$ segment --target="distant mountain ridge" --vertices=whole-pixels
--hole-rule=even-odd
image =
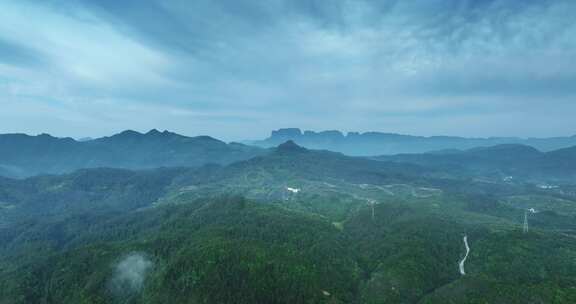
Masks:
[[[386,155],[372,158],[380,160],[414,164],[449,172],[497,177],[505,179],[519,177],[538,181],[570,181],[576,179],[576,146],[547,152],[540,151],[533,147],[519,144],[504,144],[488,147],[481,147],[460,151],[449,151],[429,153]]]
[[[569,164],[576,163],[576,137],[563,137],[535,139],[507,138],[471,138],[438,136],[426,137],[371,132],[363,134],[352,132],[345,135],[338,131],[311,132],[293,128],[274,131],[271,137],[263,141],[251,142],[254,146],[237,143],[227,143],[208,136],[190,137],[167,131],[151,130],[145,133],[128,130],[111,136],[81,141],[70,138],[59,138],[46,134],[34,136],[22,134],[0,134],[0,176],[21,178],[41,174],[59,174],[72,172],[79,169],[105,167],[127,169],[148,169],[162,167],[196,167],[208,164],[225,165],[270,153],[269,148],[279,146],[281,150],[297,152],[308,149],[333,151],[351,156],[369,156],[387,160],[386,155],[395,154],[388,160],[414,163],[436,168],[441,164],[450,166],[473,167],[492,170],[514,168],[531,171],[526,173],[532,175],[540,170],[542,174],[560,175],[564,178],[572,176],[572,169]]]
[[[311,131],[303,131],[298,128],[286,128],[273,131],[268,139],[247,142],[247,143],[266,148],[276,146],[290,139],[297,144],[310,149],[322,149],[334,151],[356,156],[390,155],[404,153],[421,153],[440,150],[455,149],[467,149],[505,144],[519,144],[531,146],[542,151],[549,151],[576,146],[576,136],[566,137],[536,138],[502,137],[476,138],[470,138],[451,136],[433,136],[429,137],[377,132],[349,132],[345,135],[342,131],[333,130],[317,132]]]
[[[129,130],[110,136],[84,141],[77,141],[71,138],[59,138],[46,134],[35,136],[20,134],[0,134],[0,175],[14,177],[25,177],[40,174],[58,174],[70,172],[84,168],[109,167],[131,169],[144,169],[162,167],[194,167],[211,163],[218,164],[226,164],[250,158],[265,153],[263,149],[236,143],[226,143],[208,136],[189,137],[166,131],[161,132],[155,129],[145,133]]]

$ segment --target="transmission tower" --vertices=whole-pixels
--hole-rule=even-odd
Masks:
[[[525,210],[524,214],[523,231],[524,233],[528,233],[529,232],[528,219],[528,210]]]

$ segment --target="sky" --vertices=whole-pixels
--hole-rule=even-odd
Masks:
[[[0,0],[0,133],[49,133],[57,136],[94,137],[109,135],[127,129],[146,131],[153,128],[189,135],[209,135],[226,140],[265,138],[272,129],[298,127],[311,130],[376,131],[421,135],[500,136],[544,137],[576,135],[576,0],[113,0]]]

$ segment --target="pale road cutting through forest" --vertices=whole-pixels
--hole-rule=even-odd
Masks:
[[[466,250],[466,254],[464,258],[460,261],[459,266],[459,268],[461,275],[465,275],[466,274],[465,272],[464,265],[469,254],[470,250],[467,239],[467,238],[466,234],[463,239],[463,241],[465,245]]]

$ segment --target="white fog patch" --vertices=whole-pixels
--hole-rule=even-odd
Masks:
[[[110,282],[110,289],[115,295],[122,296],[128,295],[140,292],[145,283],[146,276],[153,266],[153,262],[144,254],[140,253],[131,253],[118,262],[114,267],[114,271],[113,276]]]

